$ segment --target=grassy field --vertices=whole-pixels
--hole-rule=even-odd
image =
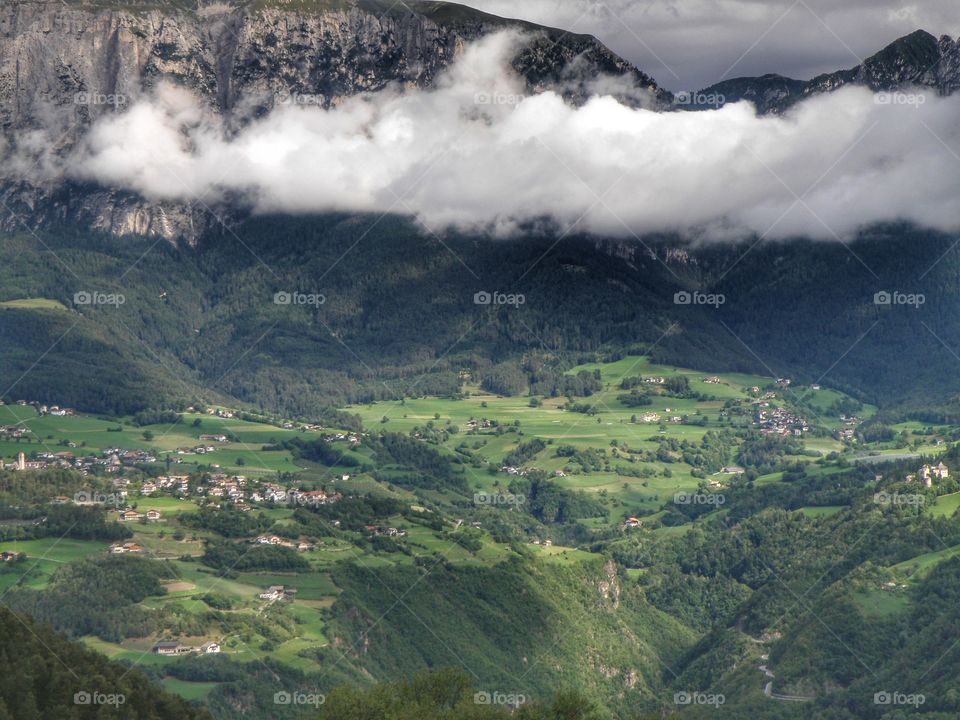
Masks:
[[[212,682],[192,682],[169,677],[162,680],[162,684],[166,690],[186,699],[191,701],[200,700],[206,697],[219,684]]]
[[[952,517],[960,507],[960,492],[950,494],[941,496],[937,498],[936,503],[931,506],[929,510],[934,516],[943,517]]]
[[[892,566],[889,568],[900,576],[909,577],[915,580],[920,579],[936,565],[944,560],[960,555],[960,545],[948,548],[945,548],[941,550],[923,554]]]
[[[8,309],[27,310],[49,310],[69,312],[69,308],[58,301],[44,298],[28,298],[0,302],[0,310]]]
[[[908,609],[910,604],[909,597],[906,593],[898,589],[876,589],[868,591],[853,593],[853,600],[860,611],[867,619],[881,618],[900,613]]]
[[[76,540],[67,538],[47,538],[37,540],[11,541],[0,543],[0,550],[26,553],[27,559],[14,565],[0,568],[0,593],[20,582],[27,587],[41,589],[48,584],[50,576],[66,563],[105,553],[108,548],[108,543],[93,541]]]
[[[605,495],[624,509],[616,513],[656,510],[677,492],[693,490],[700,482],[686,463],[642,462],[629,452],[656,449],[659,438],[699,443],[707,431],[721,428],[726,420],[721,415],[725,401],[733,399],[749,402],[757,395],[750,389],[770,387],[770,378],[732,373],[719,375],[719,383],[707,382],[704,373],[688,369],[652,364],[646,357],[630,356],[612,363],[587,364],[570,369],[569,374],[600,371],[603,389],[586,399],[598,411],[595,415],[566,411],[566,398],[540,397],[533,407],[528,396],[504,397],[487,393],[476,386],[468,386],[469,396],[462,399],[423,398],[359,405],[346,408],[360,415],[366,425],[404,433],[430,425],[436,428],[457,428],[445,445],[451,450],[462,443],[488,463],[498,465],[522,443],[536,437],[548,442],[548,447],[526,463],[552,474],[565,473],[555,479],[562,487]],[[639,375],[646,377],[686,377],[692,389],[714,399],[702,400],[655,397],[652,405],[633,409],[620,402],[622,379]],[[554,452],[561,445],[606,452],[605,468],[586,472]],[[468,481],[476,491],[490,491],[507,486],[510,479],[475,469],[467,469]],[[808,449],[824,455],[845,449],[835,438],[805,438]],[[809,393],[809,402],[824,412],[844,395],[828,389]],[[498,421],[502,428],[514,427],[514,433],[485,429],[467,431],[467,422],[484,418]],[[670,417],[707,418],[706,426],[668,422]],[[645,412],[659,413],[661,422],[641,422]],[[618,472],[618,468],[642,472],[646,478]],[[777,482],[780,475],[763,477],[757,482]],[[869,407],[862,414],[871,415],[876,409]],[[796,393],[779,391],[777,397]],[[750,413],[741,421],[749,422]]]

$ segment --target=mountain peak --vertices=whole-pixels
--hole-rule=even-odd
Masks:
[[[781,113],[807,96],[833,91],[848,85],[865,86],[876,92],[890,91],[911,86],[927,87],[942,95],[948,95],[960,88],[960,43],[945,34],[939,38],[925,30],[919,29],[897,39],[853,68],[820,75],[807,82],[794,80],[773,74],[722,81],[700,92],[708,94],[720,94],[728,103],[744,99],[753,101],[761,113]]]

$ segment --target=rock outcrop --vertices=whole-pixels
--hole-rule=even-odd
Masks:
[[[672,96],[592,37],[505,19],[449,3],[378,0],[256,0],[221,2],[198,0],[126,0],[122,3],[99,0],[6,0],[0,7],[0,127],[7,142],[34,149],[37,161],[21,162],[0,191],[0,201],[7,206],[0,227],[10,230],[48,221],[80,222],[113,233],[136,233],[194,240],[212,219],[205,208],[155,206],[129,194],[64,184],[44,172],[44,157],[68,152],[99,117],[123,111],[163,81],[187,87],[223,117],[228,128],[269,110],[276,103],[304,97],[324,108],[345,97],[399,83],[407,87],[428,87],[470,41],[508,26],[528,32],[532,39],[512,61],[532,92],[554,87],[574,103],[586,97],[588,84],[604,74],[618,78],[625,86],[649,95],[654,104],[668,106]]]

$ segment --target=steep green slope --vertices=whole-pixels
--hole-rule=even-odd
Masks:
[[[134,720],[202,720],[210,717],[207,713],[154,687],[140,671],[130,670],[109,662],[102,656],[64,638],[41,625],[15,615],[5,608],[0,609],[0,718],[15,720],[36,720],[102,717],[122,717]]]
[[[333,607],[336,651],[324,653],[333,662],[342,654],[377,678],[402,676],[412,668],[454,665],[467,668],[480,687],[544,699],[556,688],[575,687],[587,696],[619,710],[657,707],[654,698],[670,679],[670,669],[695,636],[674,619],[650,606],[636,586],[618,575],[613,563],[562,564],[538,563],[517,560],[490,568],[437,567],[426,575],[424,569],[390,570],[352,565],[338,568],[333,578],[344,591]]]

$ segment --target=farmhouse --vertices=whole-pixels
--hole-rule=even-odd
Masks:
[[[283,598],[285,594],[285,590],[284,586],[275,585],[268,588],[266,592],[260,593],[259,597],[264,600],[275,601]]]
[[[642,524],[639,518],[633,517],[628,517],[624,523],[624,528],[634,528],[638,527]]]
[[[144,516],[140,513],[135,510],[126,510],[124,511],[120,511],[118,519],[122,522],[125,522],[142,520]]]
[[[152,652],[159,655],[176,655],[184,652],[184,648],[179,641],[170,640],[168,641],[159,641],[152,647]]]
[[[161,513],[157,510],[151,509],[146,512],[145,516],[148,521],[159,521],[161,518]]]
[[[207,654],[220,653],[221,649],[219,643],[211,641],[200,646],[200,652]]]
[[[143,549],[141,545],[135,542],[127,542],[123,543],[115,543],[110,546],[110,553],[113,554],[138,553],[142,552]]]

